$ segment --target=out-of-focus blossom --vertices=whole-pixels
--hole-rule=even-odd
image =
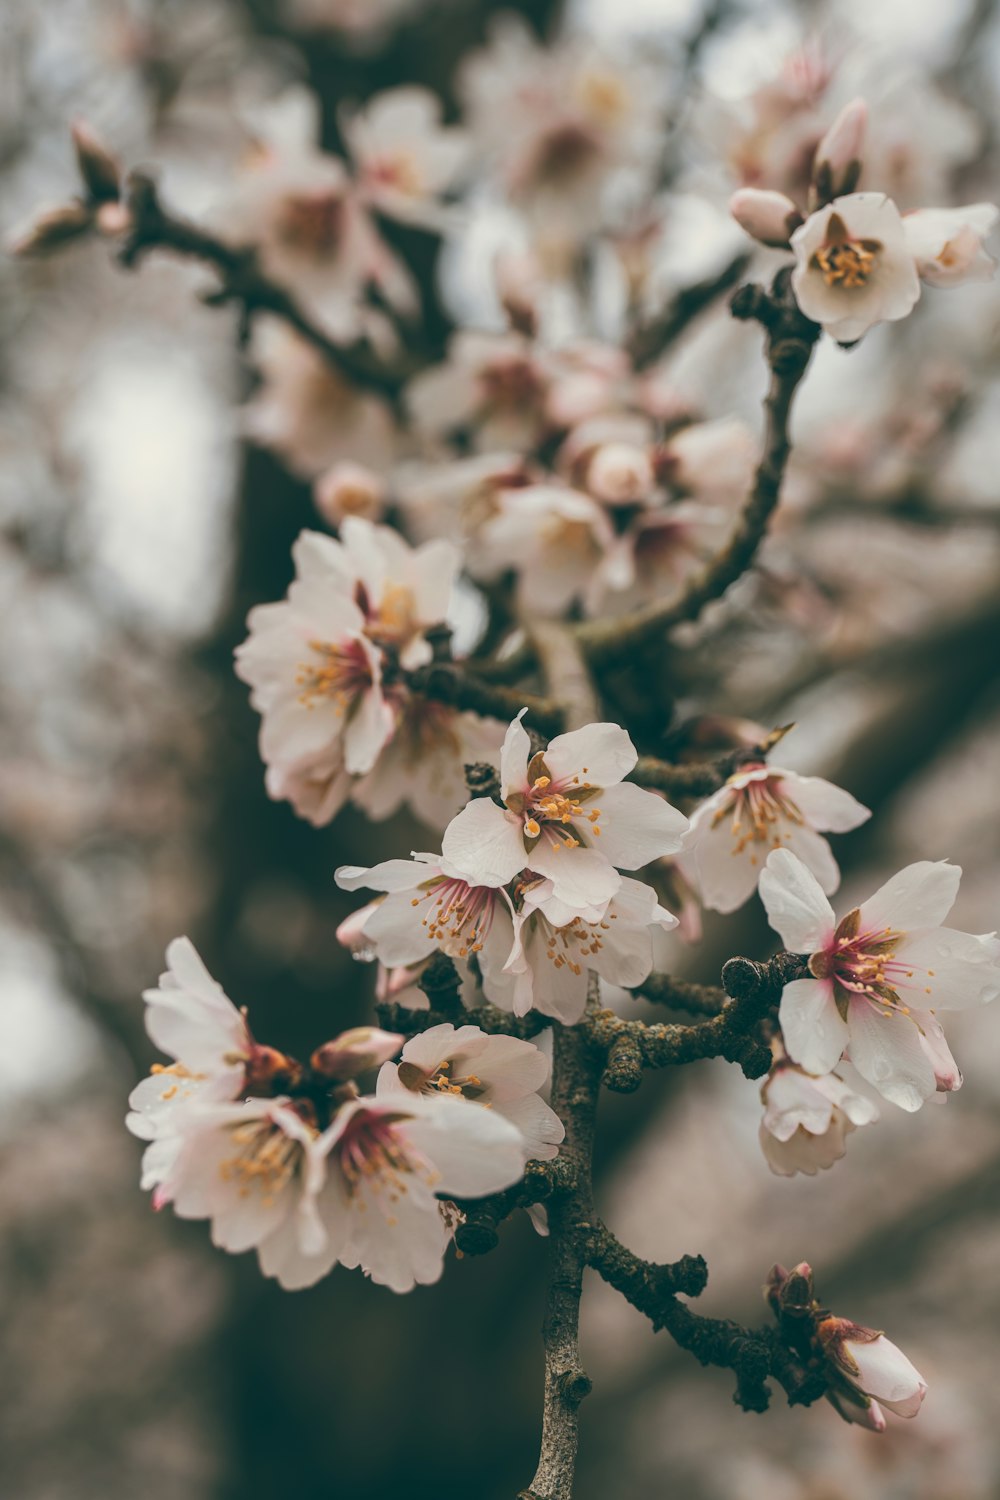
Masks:
[[[872,1101],[856,1093],[835,1073],[814,1077],[785,1056],[779,1056],[775,1061],[761,1090],[761,1097],[765,1107],[759,1133],[761,1148],[771,1171],[780,1176],[813,1175],[819,1170],[829,1168],[846,1153],[846,1136],[857,1127],[878,1120],[878,1110]]]
[[[852,192],[860,179],[862,167],[862,155],[868,120],[868,108],[864,99],[858,98],[845,105],[817,147],[813,172],[813,185],[822,203]]]
[[[359,1026],[342,1033],[313,1051],[309,1064],[315,1072],[327,1078],[340,1081],[352,1080],[363,1073],[386,1064],[399,1052],[404,1040],[403,1036],[370,1026]]]
[[[502,722],[420,696],[394,691],[392,698],[396,716],[393,734],[372,770],[352,786],[352,801],[376,822],[389,817],[405,804],[427,826],[441,831],[467,800],[464,766],[480,761],[496,765],[504,730]]]
[[[341,32],[346,39],[354,39],[360,43],[373,44],[387,28],[394,24],[426,0],[282,0],[282,8],[292,25],[303,28]]]
[[[406,1042],[399,1063],[386,1062],[378,1077],[377,1096],[389,1099],[394,1093],[445,1094],[476,1101],[512,1122],[524,1137],[529,1159],[548,1160],[556,1157],[565,1128],[553,1110],[538,1096],[549,1075],[549,1060],[534,1043],[505,1035],[488,1035],[474,1025],[455,1026],[446,1023],[430,1028]]]
[[[366,203],[380,213],[410,223],[439,228],[448,222],[441,199],[454,187],[469,157],[470,141],[458,127],[442,125],[440,99],[429,91],[415,86],[390,90],[375,96],[363,109],[345,115],[343,131],[356,171],[359,192]]]
[[[791,243],[797,262],[791,278],[797,301],[806,316],[821,324],[838,342],[854,342],[878,322],[898,320],[908,315],[920,297],[920,283],[898,209],[883,193],[853,193],[814,213],[792,234]]]
[[[787,247],[792,233],[803,221],[803,215],[794,202],[783,193],[774,190],[757,188],[742,188],[730,198],[729,208],[734,218],[747,233],[765,245],[776,247]]]
[[[706,907],[725,913],[736,910],[753,894],[764,863],[772,848],[787,847],[803,861],[828,895],[838,888],[841,874],[823,832],[846,832],[862,824],[871,813],[844,790],[820,778],[806,777],[765,764],[750,764],[728,778],[725,785],[696,808],[684,846],[685,867],[690,870]]]
[[[380,521],[386,507],[386,484],[380,475],[361,465],[344,460],[335,464],[318,477],[314,487],[314,498],[318,509],[331,526],[338,527],[349,516],[358,516],[370,521]]]
[[[991,280],[995,272],[996,260],[984,249],[984,242],[995,227],[1000,216],[1000,209],[989,203],[978,203],[961,208],[917,210],[903,217],[904,237],[922,280],[933,286],[947,287],[966,281]]]
[[[791,851],[782,848],[771,853],[760,879],[760,893],[771,923],[789,951],[809,954],[809,976],[784,985],[779,1015],[787,1053],[811,1073],[822,1074],[832,1070],[846,1050],[858,1072],[886,1098],[906,1110],[915,1111],[938,1090],[938,1077],[946,1072],[939,1033],[926,1021],[929,1010],[965,1008],[986,1003],[1000,995],[1000,943],[994,934],[977,936],[941,926],[956,898],[962,871],[946,862],[919,862],[906,867],[839,922],[815,877]]]
[[[262,383],[242,410],[244,432],[252,441],[274,450],[294,473],[311,480],[336,465],[351,461],[377,473],[384,473],[394,460],[396,429],[390,409],[379,396],[362,391],[339,375],[317,350],[283,325],[272,320],[257,320],[251,353]]]
[[[583,493],[553,484],[536,484],[497,493],[495,512],[478,531],[477,546],[470,551],[469,566],[475,577],[488,580],[511,568],[516,572],[519,604],[524,613],[560,617],[574,600],[587,597],[614,543],[614,532],[602,507]]]
[[[621,887],[619,868],[631,870],[678,850],[688,825],[685,817],[658,795],[623,781],[638,757],[628,733],[616,724],[593,724],[554,738],[544,750],[532,756],[529,737],[520,722],[523,712],[508,728],[500,758],[502,807],[488,798],[474,798],[444,832],[443,855],[470,879],[491,886],[505,885],[526,868],[551,881],[554,898],[578,910],[603,906]]]
[[[264,268],[297,295],[335,340],[346,341],[375,332],[379,321],[362,295],[372,286],[397,313],[408,316],[417,310],[416,292],[409,271],[377,231],[362,194],[342,159],[316,149],[319,130],[318,101],[310,91],[296,86],[256,111],[249,123],[253,143],[225,207],[225,228],[250,239],[259,247]]]
[[[577,242],[603,221],[605,193],[618,173],[631,171],[644,178],[653,165],[659,145],[666,101],[658,70],[638,60],[619,61],[584,39],[569,38],[550,48],[538,44],[521,20],[504,16],[495,23],[488,48],[466,60],[459,75],[467,122],[488,162],[494,164],[501,186],[528,218],[540,250],[562,274]]]

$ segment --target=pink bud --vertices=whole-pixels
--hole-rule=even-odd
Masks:
[[[745,231],[760,242],[773,247],[787,247],[793,231],[804,222],[803,216],[793,201],[780,191],[744,188],[733,194],[729,205],[731,214]]]
[[[367,922],[382,901],[381,897],[354,911],[337,926],[335,934],[337,941],[355,957],[364,962],[376,957],[372,942],[365,934],[364,930]]]
[[[352,462],[340,462],[329,469],[316,481],[314,496],[317,507],[325,519],[332,525],[337,526],[349,515],[356,515],[375,522],[380,519],[385,507],[386,487],[381,477],[368,468]]]
[[[839,196],[853,192],[861,173],[861,160],[867,126],[868,112],[864,99],[858,97],[843,108],[817,147],[814,160],[813,183],[819,206]]]
[[[609,504],[630,504],[647,498],[654,485],[655,479],[653,467],[648,451],[631,443],[609,442],[597,447],[588,466],[586,480],[587,489],[597,498]]]
[[[114,238],[127,232],[132,226],[132,216],[126,205],[119,201],[105,201],[96,210],[96,225],[100,233],[110,238]]]
[[[827,1391],[827,1398],[844,1420],[850,1423],[859,1425],[871,1431],[880,1433],[885,1431],[887,1425],[885,1417],[877,1402],[868,1398],[849,1399],[843,1392],[836,1390]]]
[[[329,1078],[344,1080],[352,1078],[391,1059],[399,1052],[404,1039],[402,1035],[383,1031],[373,1027],[358,1027],[347,1031],[316,1049],[310,1061],[313,1070]]]

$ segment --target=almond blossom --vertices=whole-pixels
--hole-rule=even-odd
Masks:
[[[882,1333],[839,1317],[827,1316],[817,1324],[817,1335],[835,1382],[828,1393],[828,1398],[843,1419],[882,1432],[886,1425],[882,1407],[906,1419],[918,1414],[927,1390],[926,1383],[906,1355]]]
[[[814,1077],[782,1054],[778,1055],[760,1091],[765,1107],[759,1133],[761,1148],[771,1171],[777,1175],[790,1177],[798,1173],[815,1175],[817,1170],[829,1168],[846,1153],[846,1136],[857,1127],[877,1120],[880,1114],[873,1102],[854,1091],[835,1073]]]
[[[966,281],[992,280],[997,261],[985,251],[984,242],[1000,220],[1000,209],[990,203],[982,202],[965,207],[916,210],[904,216],[903,225],[905,238],[921,279],[932,286],[947,287]]]
[[[467,801],[464,766],[477,761],[496,765],[504,728],[500,721],[456,708],[419,695],[395,692],[391,695],[396,717],[394,731],[372,770],[352,784],[350,798],[372,820],[383,821],[405,804],[427,827],[442,831]]]
[[[787,1053],[813,1075],[832,1070],[847,1049],[857,1071],[888,1100],[912,1112],[936,1092],[939,1076],[948,1074],[939,1031],[931,1010],[962,1008],[986,1003],[1000,994],[1000,943],[994,934],[976,936],[942,926],[956,898],[962,870],[945,862],[920,862],[907,866],[839,922],[814,875],[787,849],[772,851],[760,879],[760,892],[771,923],[789,951],[808,954],[809,976],[784,985],[779,1015]]]
[[[377,1097],[390,1099],[394,1094],[444,1094],[476,1101],[512,1122],[524,1136],[529,1159],[548,1160],[556,1157],[565,1128],[555,1113],[538,1095],[549,1075],[549,1060],[534,1043],[505,1035],[489,1035],[473,1024],[456,1027],[447,1022],[428,1029],[405,1042],[399,1063],[385,1062],[378,1076]]]
[[[384,966],[390,969],[410,967],[421,962],[438,949],[454,959],[465,960],[475,956],[486,986],[494,975],[500,977],[513,947],[513,909],[507,892],[497,886],[473,883],[445,859],[431,854],[417,854],[410,860],[392,859],[370,868],[342,866],[335,873],[338,886],[351,891],[364,887],[385,893],[383,900],[374,905],[363,926],[364,939]]]
[[[445,830],[442,848],[446,859],[477,885],[502,886],[526,868],[551,881],[554,898],[576,909],[603,906],[622,886],[618,869],[634,869],[679,849],[688,820],[662,797],[623,781],[639,757],[625,729],[612,723],[592,724],[556,737],[541,751],[532,755],[530,738],[521,723],[524,709],[508,728],[500,756],[501,807],[489,798],[474,798]]]
[[[495,1003],[521,1016],[533,1008],[567,1025],[580,1021],[587,1002],[589,970],[611,984],[623,987],[639,986],[649,975],[653,966],[653,935],[656,929],[667,931],[677,926],[677,918],[658,904],[655,892],[645,883],[621,876],[619,888],[603,908],[578,910],[556,897],[551,880],[535,881],[520,889],[514,927],[515,943],[505,968],[513,982],[510,991],[489,994]]]
[[[841,196],[811,215],[790,237],[796,261],[791,283],[802,312],[842,343],[854,342],[878,322],[898,320],[908,315],[920,297],[920,283],[901,217],[894,203],[882,193],[866,192]]]
[[[517,575],[517,596],[521,611],[550,617],[561,616],[575,600],[589,595],[615,546],[614,531],[602,507],[584,493],[553,484],[538,484],[497,492],[495,513],[482,526],[476,539],[478,545],[470,551],[470,568],[476,578],[491,579],[513,567]]]
[[[208,972],[189,938],[175,938],[166,949],[167,967],[156,988],[144,991],[146,1031],[155,1045],[174,1060],[169,1065],[155,1064],[149,1076],[132,1090],[126,1124],[133,1134],[152,1143],[173,1134],[179,1113],[193,1101],[210,1102],[231,1101],[262,1079],[271,1078],[285,1060],[270,1048],[259,1046],[252,1037],[244,1014],[236,1008]],[[163,1147],[150,1147],[150,1162],[163,1155]]]
[[[468,159],[471,143],[464,131],[441,123],[442,105],[438,96],[423,88],[412,86],[391,89],[374,96],[363,109],[344,113],[343,132],[356,170],[358,189],[363,200],[375,210],[399,221],[433,227],[444,227],[448,216],[441,203],[442,196],[454,186]]]
[[[751,762],[729,777],[724,785],[694,811],[684,847],[684,863],[698,886],[704,906],[725,913],[735,911],[752,895],[767,856],[772,848],[789,847],[815,876],[824,892],[831,895],[840,884],[840,872],[823,832],[846,832],[865,822],[871,813],[847,792],[822,778],[806,777],[768,764]]]

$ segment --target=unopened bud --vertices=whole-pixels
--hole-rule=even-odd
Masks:
[[[96,226],[100,233],[109,238],[115,238],[124,234],[130,230],[133,222],[131,213],[125,204],[119,201],[105,201],[97,208],[95,218]]]
[[[775,1264],[769,1273],[764,1290],[766,1299],[776,1315],[803,1316],[812,1310],[814,1295],[812,1270],[808,1263],[802,1262],[789,1271],[779,1264]]]
[[[115,201],[120,195],[121,168],[117,160],[98,138],[86,122],[77,120],[71,128],[79,168],[86,188],[92,200],[96,202]]]
[[[791,233],[804,222],[803,215],[791,199],[779,191],[744,187],[732,195],[729,206],[731,214],[746,232],[763,244],[783,249],[789,245]]]
[[[90,208],[79,202],[74,202],[44,211],[35,217],[28,226],[13,235],[7,246],[11,254],[24,257],[46,253],[62,246],[86,233],[93,226],[93,214]]]
[[[347,1031],[316,1049],[310,1060],[312,1070],[326,1077],[341,1081],[350,1079],[391,1059],[399,1052],[404,1040],[402,1035],[383,1031],[373,1027],[358,1027]]]
[[[654,469],[648,451],[631,443],[609,442],[601,445],[594,452],[587,469],[586,482],[588,490],[597,498],[609,504],[631,504],[647,499],[655,483]]]
[[[867,128],[868,110],[864,99],[858,97],[843,108],[820,142],[815,154],[811,195],[811,201],[817,209],[835,198],[854,192],[861,175],[863,147]]]
[[[282,1090],[298,1080],[302,1072],[301,1064],[280,1051],[269,1046],[254,1043],[246,1064],[246,1081],[248,1089],[256,1091]]]
[[[314,497],[317,507],[327,522],[337,527],[347,516],[352,515],[375,521],[380,519],[385,509],[386,487],[381,477],[368,468],[352,462],[341,462],[328,469],[315,483]]]

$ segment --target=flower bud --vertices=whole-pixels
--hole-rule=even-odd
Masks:
[[[745,231],[763,244],[778,248],[787,248],[792,233],[803,221],[803,216],[792,200],[779,191],[750,188],[743,188],[732,195],[729,206],[731,214]]]
[[[302,1068],[299,1062],[270,1046],[253,1043],[246,1064],[245,1075],[248,1090],[255,1093],[279,1092],[301,1078]]]
[[[93,226],[93,214],[90,208],[79,202],[72,202],[42,212],[8,241],[7,248],[12,255],[25,257],[49,252],[85,234]]]
[[[609,504],[632,504],[647,498],[655,483],[653,466],[648,452],[632,444],[621,442],[607,442],[595,450],[587,468],[586,485],[592,495]]]
[[[132,214],[126,205],[120,201],[106,201],[97,208],[95,218],[96,226],[99,232],[109,238],[117,237],[126,233],[132,228],[133,222]]]
[[[819,207],[840,196],[854,192],[861,175],[862,165],[861,158],[867,126],[868,113],[865,101],[858,97],[843,108],[817,147],[814,163],[811,199],[815,207]]]
[[[378,521],[384,512],[386,499],[386,486],[381,477],[362,465],[350,462],[342,462],[336,464],[319,477],[314,487],[314,498],[318,509],[329,524],[337,527],[349,515],[359,516],[372,521]]]
[[[803,1316],[811,1311],[814,1303],[813,1274],[809,1263],[801,1262],[790,1271],[777,1263],[771,1268],[764,1289],[765,1298],[776,1315]]]
[[[120,195],[120,167],[117,160],[100,141],[86,122],[76,121],[71,128],[79,168],[90,199],[96,203],[116,201]]]
[[[906,1355],[882,1333],[836,1316],[828,1316],[818,1324],[816,1332],[827,1361],[846,1386],[849,1400],[856,1400],[858,1395],[903,1417],[911,1418],[918,1413],[927,1389],[926,1383]],[[864,1423],[870,1425],[877,1423],[876,1417]],[[859,1420],[853,1413],[846,1420]]]
[[[312,1070],[326,1077],[341,1081],[350,1079],[389,1060],[399,1052],[404,1040],[402,1035],[383,1031],[377,1028],[364,1026],[348,1030],[315,1050],[310,1060]]]

